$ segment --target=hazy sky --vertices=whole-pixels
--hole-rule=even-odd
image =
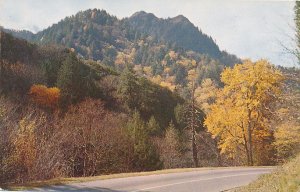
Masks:
[[[142,10],[153,13],[158,17],[168,18],[181,14],[185,16],[195,25],[205,33],[211,36],[217,43],[221,49],[237,55],[242,58],[250,58],[254,60],[261,58],[269,59],[273,63],[277,65],[292,66],[296,65],[296,60],[285,51],[284,47],[292,48],[294,35],[293,11],[294,1],[246,1],[242,0],[238,1],[214,0],[0,0],[0,25],[6,28],[19,29],[25,29],[36,32],[56,23],[65,17],[72,15],[81,10],[85,10],[89,8],[94,8],[105,9],[109,13],[120,18],[127,17],[138,11]]]

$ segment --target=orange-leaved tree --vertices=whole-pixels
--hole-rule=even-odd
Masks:
[[[42,85],[35,85],[31,86],[29,93],[35,102],[40,105],[46,107],[52,108],[52,109],[57,107],[60,97],[60,89],[56,88],[57,87],[47,88],[46,86]]]
[[[242,64],[238,64],[233,68],[228,68],[223,71],[221,75],[221,79],[224,84],[224,88],[220,90],[217,96],[216,102],[211,106],[211,110],[206,119],[205,124],[214,137],[218,138],[218,142],[221,153],[225,153],[234,158],[240,158],[242,154],[247,161],[247,165],[260,164],[266,164],[261,159],[268,160],[266,156],[269,154],[273,135],[270,122],[273,111],[273,105],[281,91],[281,86],[284,78],[280,71],[276,70],[275,67],[270,64],[265,60],[260,60],[254,63],[249,60],[245,60]],[[264,152],[264,157],[262,157],[261,149],[269,150]]]

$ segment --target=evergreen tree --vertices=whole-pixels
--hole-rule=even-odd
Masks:
[[[147,128],[149,132],[150,135],[154,135],[159,133],[160,131],[160,127],[158,123],[154,117],[155,116],[151,116],[151,117],[148,122],[147,124]]]
[[[41,66],[45,75],[46,81],[48,86],[52,87],[53,85],[54,87],[57,79],[58,70],[60,66],[60,63],[55,61],[52,61],[48,59],[46,59],[41,62]]]
[[[186,85],[184,84],[188,83],[186,81],[187,74],[188,75],[186,70],[185,67],[184,67],[180,65],[176,65],[176,71],[175,75],[176,79],[175,80],[176,84]]]
[[[76,102],[84,96],[86,91],[84,84],[84,80],[81,73],[81,64],[74,53],[72,53],[68,55],[60,69],[58,76],[57,82],[57,86],[61,91],[61,102],[65,105]]]
[[[133,109],[137,107],[136,105],[138,102],[138,93],[137,95],[138,89],[138,85],[137,81],[138,79],[133,70],[131,66],[126,66],[126,67],[123,71],[120,77],[120,82],[118,88],[118,92],[125,105],[130,109]]]
[[[174,109],[174,113],[176,121],[177,128],[178,126],[181,130],[182,129],[186,127],[185,116],[185,106],[181,104],[177,104],[175,108]]]
[[[139,113],[135,110],[133,114],[132,120],[128,122],[127,127],[128,132],[134,143],[134,166],[137,171],[150,170],[154,170],[159,169],[163,166],[162,165],[159,159],[159,156],[154,147],[151,143],[149,139],[149,135],[146,126]]]

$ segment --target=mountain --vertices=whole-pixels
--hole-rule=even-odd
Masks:
[[[113,29],[119,33],[110,34],[115,38],[129,38],[129,31],[122,31],[126,33],[121,33],[123,27],[128,28],[128,27],[136,33],[147,35],[164,42],[174,43],[178,47],[199,52],[208,54],[214,57],[220,57],[221,55],[219,48],[212,39],[212,38],[204,34],[185,17],[180,15],[173,18],[163,19],[157,18],[154,14],[141,11],[134,14],[131,17],[120,20],[113,16],[109,15],[106,11],[95,9],[77,13],[75,16],[68,17],[56,24],[34,35],[33,33],[24,30],[18,31],[11,30],[11,33],[15,36],[29,40],[40,41],[44,43],[52,42],[64,44],[72,44],[72,41],[76,40],[76,37],[82,35],[87,32],[95,31],[95,34],[90,34],[94,40],[100,39],[96,36],[105,36],[104,32],[108,32]],[[112,43],[108,39],[104,38],[102,43]],[[70,38],[68,36],[68,32],[72,33]],[[56,35],[52,33],[58,33]]]
[[[212,39],[212,38],[204,34],[196,27],[185,17],[183,15],[179,15],[173,18],[164,19],[160,19],[151,13],[147,13],[143,11],[133,14],[130,18],[124,19],[124,22],[128,22],[130,26],[138,32],[158,39],[160,41],[174,43],[176,47],[180,47],[186,50],[192,50],[200,53],[204,53],[209,55],[215,58],[219,58],[221,56],[221,52],[216,44]]]
[[[34,37],[34,33],[30,32],[32,31],[24,30],[18,30],[6,29],[1,26],[0,25],[0,30],[5,31],[3,32],[9,33],[15,37],[30,41],[31,39],[32,41]]]
[[[5,30],[13,35],[41,45],[57,44],[75,49],[79,56],[100,62],[117,70],[122,71],[127,63],[134,66],[137,73],[147,77],[157,83],[165,85],[164,80],[172,91],[177,87],[186,85],[188,71],[192,70],[196,70],[198,75],[197,80],[199,85],[204,78],[210,78],[219,83],[219,74],[225,66],[230,66],[241,61],[237,57],[219,49],[218,45],[214,42],[212,38],[205,34],[191,23],[187,18],[181,15],[171,18],[164,19],[156,17],[154,14],[142,11],[138,12],[127,18],[119,19],[103,10],[93,9],[79,12],[75,15],[66,18],[40,32],[33,34],[27,31],[15,31]],[[157,79],[161,79],[163,81],[156,81]]]

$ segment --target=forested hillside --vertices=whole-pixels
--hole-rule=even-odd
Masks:
[[[197,70],[197,84],[201,84],[202,80],[206,78],[210,78],[219,83],[219,77],[221,72],[225,66],[232,66],[240,61],[237,57],[220,50],[218,46],[211,37],[207,36],[191,23],[188,19],[181,15],[173,18],[164,19],[158,18],[155,15],[141,11],[134,14],[130,18],[119,19],[103,10],[94,9],[80,12],[75,15],[68,17],[40,32],[33,34],[27,31],[22,31],[4,30],[14,35],[42,45],[51,44],[57,44],[72,48],[81,56],[86,59],[91,59],[112,67],[119,71],[123,70],[127,64],[131,64],[137,73],[145,76],[152,81],[170,89],[179,91],[184,97],[186,92],[187,78],[189,71],[193,70]]]
[[[185,101],[175,93],[151,82],[145,78],[137,75],[129,65],[120,73],[97,62],[78,58],[72,50],[66,48],[53,46],[40,46],[17,39],[1,31],[0,104],[1,145],[0,149],[1,159],[1,182],[24,182],[39,179],[47,179],[60,176],[85,176],[111,173],[150,170],[177,167],[189,167],[193,165],[190,147],[189,133],[183,120]],[[218,164],[215,153],[216,147],[209,150],[203,150],[205,146],[198,153],[208,154],[201,156],[199,163],[212,166]],[[208,141],[213,142],[208,133],[203,135]],[[213,155],[215,160],[210,160]]]

